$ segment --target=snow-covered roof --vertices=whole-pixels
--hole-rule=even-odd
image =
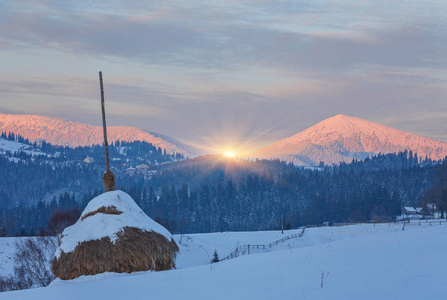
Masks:
[[[122,191],[117,190],[102,194],[91,200],[75,224],[65,229],[62,234],[61,244],[54,255],[58,258],[62,250],[66,253],[73,251],[79,243],[86,241],[100,239],[104,237],[109,237],[112,242],[116,242],[118,236],[117,234],[122,231],[124,227],[132,227],[140,229],[144,231],[153,231],[161,234],[171,241],[172,236],[167,229],[153,220],[145,214],[128,194]],[[87,214],[94,212],[103,207],[113,207],[122,214],[110,214],[98,213],[89,216],[83,219]]]
[[[405,211],[410,212],[417,212],[417,210],[413,207],[406,207],[405,205],[404,209],[405,207]]]
[[[93,157],[89,157],[89,156],[85,158],[84,161],[86,163],[93,163],[94,162],[94,158]]]

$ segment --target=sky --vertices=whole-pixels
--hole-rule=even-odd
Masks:
[[[242,152],[256,149],[295,134],[329,117],[343,113],[447,142],[447,4],[446,0],[410,1],[359,0],[311,1],[284,0],[190,1],[159,0],[143,1],[116,1],[0,0],[0,113],[45,115],[95,125],[101,124],[98,70],[103,72],[108,125],[132,126],[170,136],[195,146],[214,149],[231,149]]]

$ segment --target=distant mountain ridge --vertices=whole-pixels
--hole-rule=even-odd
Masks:
[[[64,119],[33,115],[22,115],[4,114],[0,113],[0,132],[13,132],[22,136],[33,142],[43,140],[54,145],[70,146],[70,147],[94,145],[103,143],[103,130],[101,126],[96,126],[70,121]],[[195,155],[195,153],[190,153],[196,148],[189,146],[171,138],[139,129],[134,127],[124,126],[108,126],[107,131],[109,144],[118,141],[145,141],[166,150],[167,153],[171,154],[175,152],[185,155]]]
[[[159,133],[147,131],[147,132],[172,144],[173,144],[189,153],[190,155],[195,156],[204,155],[209,153],[210,152],[203,149],[200,149],[190,145],[184,143],[176,139]]]
[[[321,162],[328,164],[337,164],[341,162],[351,162],[353,158],[364,159],[369,156],[380,153],[392,153],[406,150],[411,151],[421,157],[426,157],[437,160],[447,157],[447,143],[418,135],[409,133],[377,123],[354,117],[339,114],[323,121],[291,137],[279,141],[271,145],[251,153],[250,157],[269,159],[278,159],[304,165],[317,165]]]

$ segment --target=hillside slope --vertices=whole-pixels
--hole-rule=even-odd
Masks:
[[[34,115],[22,115],[0,114],[0,132],[12,132],[20,135],[28,139],[33,142],[43,140],[54,145],[70,146],[70,147],[94,145],[103,143],[103,130],[101,126],[94,126],[66,120],[58,118],[54,118]],[[160,136],[157,136],[149,132],[134,127],[122,126],[108,126],[107,131],[109,144],[118,141],[145,141],[166,150],[168,154],[177,153],[181,153],[185,155],[190,155],[191,153],[175,144],[168,141]]]
[[[392,153],[406,150],[411,151],[421,157],[426,157],[436,160],[443,159],[447,154],[447,143],[409,133],[370,121],[340,114],[325,120],[293,136],[279,141],[269,146],[251,153],[250,157],[269,159],[278,159],[304,165],[316,165],[322,162],[326,164],[336,164],[342,162],[351,162],[353,158],[364,159],[369,156],[380,153]]]
[[[19,152],[23,152],[33,156],[42,155],[47,155],[38,149],[34,149],[29,145],[18,142],[7,140],[3,138],[0,138],[0,155],[4,155],[8,152],[14,153]]]

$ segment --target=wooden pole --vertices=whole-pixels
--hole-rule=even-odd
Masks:
[[[284,227],[283,216],[281,213],[281,231],[283,232],[281,232],[283,235]]]
[[[103,82],[102,73],[100,70],[99,75],[100,84],[101,102],[102,114],[103,128],[104,142],[105,150],[106,170],[106,171],[110,171],[109,163],[108,146],[107,138],[106,119],[105,114],[104,97],[104,93]]]
[[[115,176],[110,170],[109,162],[108,145],[107,137],[106,120],[105,114],[104,95],[103,81],[102,77],[102,73],[100,70],[99,75],[100,84],[101,102],[102,113],[103,127],[104,141],[105,151],[106,171],[103,175],[103,183],[106,189],[106,192],[115,190]]]

